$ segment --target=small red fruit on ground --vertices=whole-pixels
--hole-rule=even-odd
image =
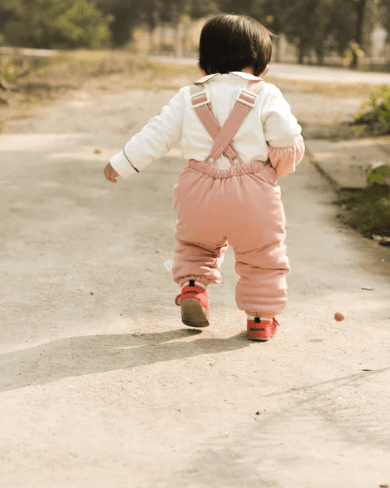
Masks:
[[[344,315],[340,312],[336,312],[334,315],[334,319],[337,321],[343,321],[345,319]]]

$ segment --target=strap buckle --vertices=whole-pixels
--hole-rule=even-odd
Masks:
[[[208,92],[204,91],[197,93],[191,95],[191,100],[192,106],[194,109],[207,104],[211,103],[210,96]],[[206,97],[205,100],[199,101],[201,102],[196,102],[195,99],[199,97]]]
[[[238,94],[236,100],[252,108],[254,107],[258,97],[258,95],[248,90],[244,89]]]

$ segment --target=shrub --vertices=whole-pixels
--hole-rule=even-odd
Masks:
[[[370,99],[362,105],[362,109],[366,108],[369,109],[355,116],[355,120],[353,125],[366,126],[367,130],[372,132],[375,134],[383,134],[390,133],[390,86],[381,86],[372,94]]]
[[[110,40],[109,21],[94,5],[86,0],[4,0],[5,7],[13,14],[4,27],[5,40],[14,45],[38,48],[55,48],[60,49],[86,47],[91,48],[98,48],[107,46]]]

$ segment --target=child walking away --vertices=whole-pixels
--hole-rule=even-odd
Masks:
[[[203,75],[193,86],[183,87],[162,110],[161,114],[153,119],[126,144],[123,151],[112,157],[104,172],[109,181],[115,182],[118,175],[128,178],[162,156],[181,141],[183,156],[188,162],[174,189],[174,206],[178,219],[174,236],[177,243],[174,250],[173,280],[181,286],[181,292],[174,302],[181,307],[181,317],[184,324],[194,327],[204,327],[210,325],[207,285],[221,283],[221,264],[229,244],[233,246],[239,278],[236,289],[237,307],[247,313],[247,337],[253,340],[266,341],[274,335],[279,324],[275,317],[284,311],[287,299],[285,274],[290,270],[285,243],[285,217],[277,177],[292,173],[303,157],[304,147],[300,126],[278,88],[262,80],[261,76],[267,72],[272,50],[270,34],[259,22],[247,16],[217,15],[205,24],[201,33],[199,67]]]

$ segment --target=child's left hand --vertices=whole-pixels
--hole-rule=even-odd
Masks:
[[[114,169],[109,162],[104,169],[104,173],[107,180],[114,183],[118,182],[116,180],[116,179],[119,175]]]

